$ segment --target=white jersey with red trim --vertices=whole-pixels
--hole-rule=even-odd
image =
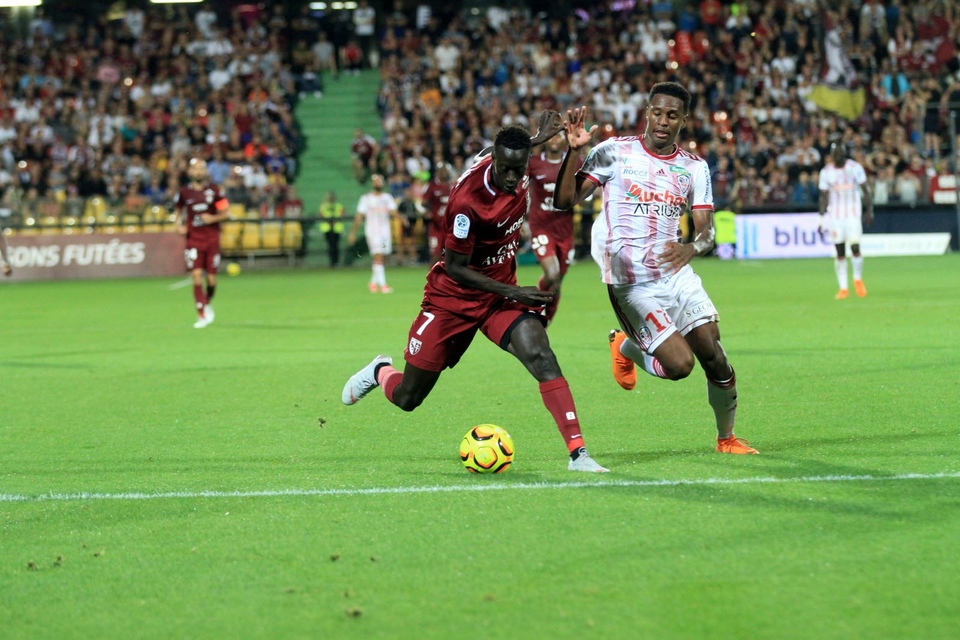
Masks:
[[[828,163],[819,173],[819,190],[829,192],[829,198],[826,216],[833,221],[860,219],[862,212],[861,191],[860,186],[868,182],[863,166],[851,159],[847,159],[842,167],[838,167],[832,162]]]
[[[361,196],[357,208],[357,212],[365,216],[365,233],[366,237],[391,238],[391,211],[396,210],[397,206],[393,196],[384,192],[377,193],[372,191]]]
[[[688,207],[694,210],[714,210],[711,180],[706,161],[678,148],[668,156],[657,155],[647,148],[641,137],[615,137],[602,142],[591,150],[578,174],[602,187],[603,201],[602,210],[594,224],[599,226],[593,235],[595,246],[591,250],[601,267],[603,282],[609,284],[637,284],[656,280],[666,275],[657,265],[657,257],[667,242],[679,240],[680,220]]]

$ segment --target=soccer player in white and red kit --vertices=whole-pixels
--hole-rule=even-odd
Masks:
[[[860,247],[864,226],[869,226],[873,218],[872,200],[863,166],[848,157],[843,144],[834,143],[831,149],[831,161],[819,172],[819,191],[820,232],[828,232],[836,251],[835,271],[839,287],[836,299],[848,298],[848,275],[845,257],[846,243],[850,244],[854,285],[858,297],[864,297],[868,293],[862,279],[863,262]]]
[[[706,373],[708,401],[714,411],[718,435],[716,452],[753,455],[758,452],[734,434],[737,399],[736,376],[720,343],[717,311],[689,263],[694,257],[708,252],[714,243],[713,204],[709,170],[705,161],[680,149],[675,142],[690,110],[691,94],[678,83],[666,82],[653,85],[645,112],[647,125],[643,136],[614,137],[600,143],[590,151],[578,173],[570,159],[590,141],[596,125],[588,131],[584,128],[586,108],[569,111],[566,129],[569,148],[559,174],[554,199],[555,207],[567,210],[602,188],[604,206],[595,223],[593,251],[622,331],[614,330],[609,334],[614,377],[623,388],[632,389],[636,383],[635,362],[655,377],[678,380],[689,376],[697,359]],[[694,241],[688,244],[678,243],[680,219],[689,206],[695,226]]]
[[[204,328],[214,321],[214,312],[210,305],[216,289],[218,268],[220,261],[220,223],[228,218],[228,202],[221,192],[219,186],[209,181],[206,162],[200,158],[191,158],[188,168],[189,184],[180,189],[175,199],[175,205],[178,215],[178,231],[186,237],[184,256],[187,270],[192,274],[194,299],[198,315],[194,328]],[[206,285],[204,289],[204,274],[206,274]]]
[[[556,210],[552,204],[557,176],[563,159],[564,138],[559,134],[544,143],[544,151],[530,160],[529,167],[531,202],[528,216],[531,238],[531,248],[544,273],[537,286],[542,290],[554,292],[555,298],[544,308],[548,326],[556,314],[560,298],[562,281],[569,268],[575,250],[573,212]]]
[[[368,248],[372,258],[372,267],[371,278],[368,287],[371,292],[392,293],[393,289],[387,284],[385,274],[385,256],[392,254],[392,236],[391,219],[401,219],[396,202],[391,194],[384,192],[385,181],[383,175],[375,174],[371,177],[371,191],[360,197],[353,225],[348,235],[348,243],[351,247],[355,244],[357,232],[362,222]],[[408,224],[407,219],[402,219],[401,224]]]
[[[379,356],[346,382],[341,401],[351,406],[379,385],[388,400],[406,412],[415,410],[426,398],[445,369],[456,365],[479,331],[502,349],[516,357],[538,381],[542,401],[555,420],[569,453],[569,471],[606,472],[585,449],[572,394],[549,343],[540,311],[554,296],[535,287],[518,287],[515,255],[521,239],[520,232],[529,204],[529,182],[527,171],[531,146],[530,133],[520,125],[508,125],[498,132],[492,154],[479,159],[458,181],[449,196],[443,258],[430,269],[420,311],[410,329],[404,355],[406,363],[402,373],[393,367],[391,358]]]

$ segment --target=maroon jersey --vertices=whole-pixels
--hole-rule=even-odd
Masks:
[[[552,238],[561,239],[572,237],[573,233],[573,216],[572,211],[558,211],[553,206],[553,196],[560,167],[562,163],[562,158],[555,161],[547,159],[546,154],[542,153],[538,156],[532,157],[529,162],[528,173],[530,180],[531,201],[529,215],[529,220],[531,235],[545,234]],[[578,161],[578,168],[582,163]]]
[[[362,161],[367,162],[372,158],[376,143],[375,139],[368,135],[365,134],[354,139],[351,146],[351,151],[355,156],[359,157]]]
[[[451,191],[447,206],[444,249],[471,256],[469,267],[492,279],[512,285],[516,284],[516,251],[520,243],[520,230],[529,204],[529,180],[526,176],[513,194],[499,190],[492,182],[492,156],[488,155],[477,161],[458,181]],[[483,304],[490,304],[490,294],[470,288],[464,288],[447,275],[443,259],[434,265],[427,277],[426,292],[466,299]]]
[[[196,245],[207,244],[218,244],[220,236],[220,223],[208,224],[204,223],[201,216],[205,213],[215,214],[225,209],[229,204],[216,184],[210,183],[201,189],[194,189],[189,186],[181,188],[175,199],[175,207],[182,216],[187,230],[187,243]]]
[[[447,183],[432,180],[428,185],[424,199],[427,207],[431,215],[431,230],[435,229],[442,233],[446,230],[444,220],[448,202],[452,186]]]

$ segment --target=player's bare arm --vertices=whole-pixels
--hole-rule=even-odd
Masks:
[[[521,287],[504,283],[490,278],[470,268],[469,264],[471,256],[467,254],[457,253],[446,249],[444,255],[445,268],[449,276],[460,285],[487,292],[496,294],[532,307],[541,307],[552,301],[555,296],[553,293],[541,291],[536,287]]]
[[[658,265],[669,273],[675,273],[684,266],[690,263],[694,257],[705,254],[713,247],[715,232],[713,220],[713,209],[699,209],[692,212],[695,231],[695,236],[691,243],[683,244],[673,241],[666,243],[663,251],[659,254],[657,259]]]
[[[825,231],[825,217],[827,210],[829,199],[829,191],[820,189],[818,204],[819,214],[818,231],[822,233]]]
[[[2,230],[0,230],[0,262],[2,262],[2,269],[4,276],[12,276],[12,267],[10,264],[8,252],[8,246],[6,238],[3,234]]]
[[[347,237],[349,246],[355,245],[356,237],[357,233],[362,223],[364,218],[363,214],[358,212],[355,216],[353,224],[349,233]]]
[[[587,131],[584,125],[587,112],[586,106],[567,111],[568,116],[564,123],[568,145],[568,149],[565,155],[558,174],[553,203],[556,209],[568,210],[588,198],[595,190],[596,184],[582,176],[576,176],[575,162],[571,162],[571,157],[576,157],[582,149],[590,143],[598,125],[594,125]]]
[[[869,227],[872,223],[874,216],[872,197],[868,183],[864,183],[861,187],[861,195],[863,211],[862,216],[862,222],[864,227]]]

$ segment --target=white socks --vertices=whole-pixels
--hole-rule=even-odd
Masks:
[[[385,270],[384,265],[380,264],[372,264],[372,277],[371,284],[382,286],[386,286],[385,274]]]
[[[849,289],[846,262],[845,258],[835,258],[835,270],[838,283],[839,289],[845,290]]]
[[[853,274],[853,278],[855,281],[862,280],[863,264],[863,255],[859,256],[854,256],[851,258]]]

